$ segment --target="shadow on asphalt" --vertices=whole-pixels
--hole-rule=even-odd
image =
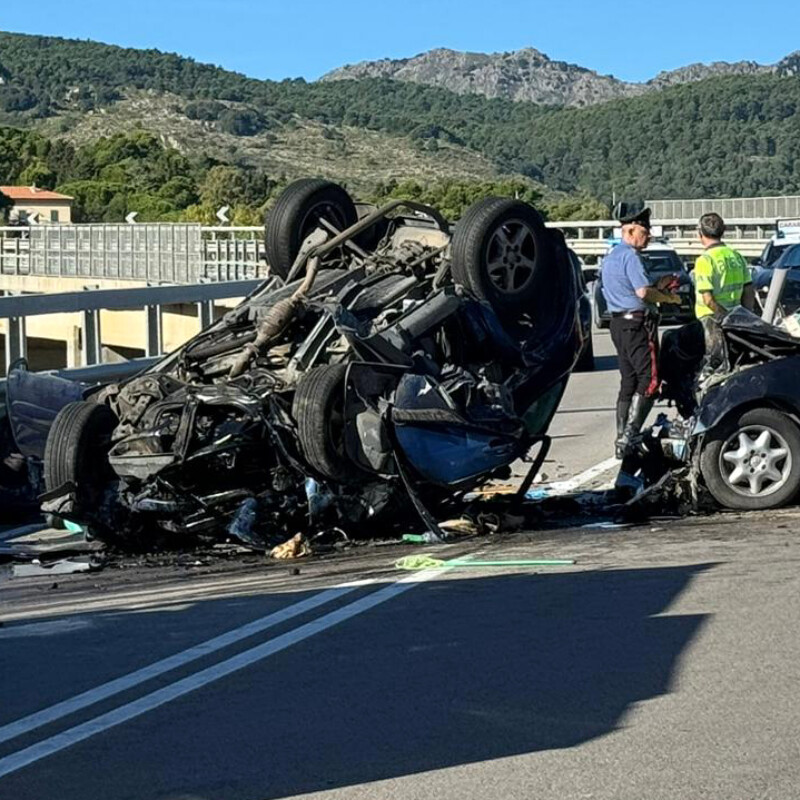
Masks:
[[[276,768],[264,766],[264,783],[252,782],[250,797],[276,798],[546,750],[572,747],[614,731],[633,704],[668,693],[682,653],[697,634],[708,615],[660,616],[699,574],[715,565],[583,573],[520,575],[428,583],[336,633],[313,640],[303,658],[319,667],[319,683],[297,703],[266,704],[263,746]],[[306,744],[299,764],[291,753],[298,741]],[[248,791],[224,795],[230,798],[248,796]]]
[[[594,363],[594,372],[614,371],[618,370],[618,360],[616,355],[607,355],[605,356],[595,356]]]
[[[46,762],[61,778],[62,800],[102,796],[149,798],[184,797],[224,800],[281,798],[535,752],[572,747],[615,731],[633,705],[669,692],[683,652],[701,630],[708,614],[661,615],[711,563],[694,566],[553,574],[546,573],[448,579],[430,582],[230,677],[124,725]],[[10,778],[7,789],[32,776],[28,770]],[[101,763],[92,755],[100,742],[104,755]]]

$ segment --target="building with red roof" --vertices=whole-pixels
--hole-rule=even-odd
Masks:
[[[26,220],[42,223],[70,223],[74,198],[60,193],[39,188],[35,186],[0,186],[0,192],[11,200],[13,204],[9,217],[12,220],[24,222]]]

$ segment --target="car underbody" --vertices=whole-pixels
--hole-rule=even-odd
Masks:
[[[538,446],[539,465],[548,446],[547,430],[584,342],[577,312],[578,288],[562,235],[545,228],[536,210],[518,201],[493,197],[475,204],[454,227],[433,209],[400,201],[359,214],[341,186],[311,179],[288,187],[266,221],[272,277],[236,308],[146,372],[123,383],[106,386],[61,410],[50,431],[43,459],[46,488],[42,506],[46,513],[84,525],[95,537],[122,547],[149,547],[194,539],[232,537],[262,548],[301,531],[336,525],[354,533],[399,519],[413,509],[435,533],[437,525],[428,510],[445,507],[476,486],[508,473],[509,464]]]

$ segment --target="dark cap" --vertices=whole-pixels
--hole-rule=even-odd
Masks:
[[[651,209],[646,207],[641,201],[635,202],[628,202],[622,201],[617,204],[614,209],[614,218],[619,221],[621,225],[634,224],[638,224],[649,230],[651,226]]]

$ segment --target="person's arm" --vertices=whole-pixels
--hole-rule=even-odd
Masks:
[[[741,302],[742,306],[751,311],[756,312],[756,294],[752,282],[748,282],[743,288]]]
[[[638,256],[632,255],[626,264],[626,270],[637,297],[646,303],[653,304],[659,303],[670,304],[676,304],[680,303],[680,299],[677,295],[663,291],[658,288],[651,285],[650,279],[644,270],[641,260]]]
[[[697,258],[694,274],[695,287],[699,301],[708,308],[715,314],[725,313],[725,309],[720,306],[716,300],[713,293],[713,284],[712,275],[713,265],[710,259],[706,255],[702,255]]]
[[[680,297],[676,294],[662,291],[650,286],[636,289],[636,295],[645,302],[652,304],[658,303],[665,304],[680,304]]]

